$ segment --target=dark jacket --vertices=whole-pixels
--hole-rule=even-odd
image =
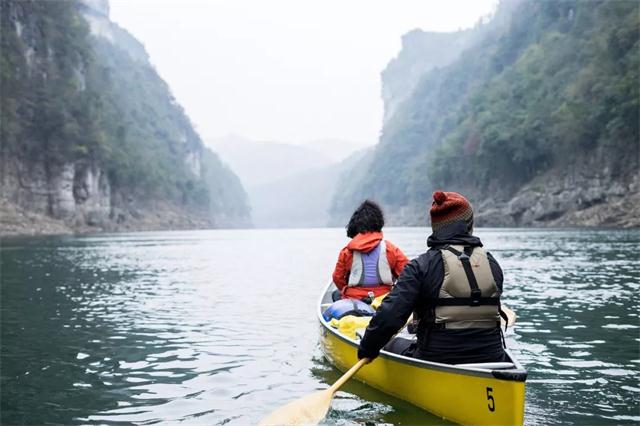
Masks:
[[[406,323],[411,313],[419,320],[417,335],[417,347],[412,348],[410,355],[427,360],[445,363],[496,362],[507,360],[503,347],[501,331],[498,326],[492,329],[432,329],[428,327],[433,317],[433,308],[428,305],[437,299],[444,279],[444,266],[440,249],[446,245],[482,246],[481,240],[467,233],[467,225],[463,222],[456,222],[432,234],[428,239],[429,250],[407,264],[392,290],[383,301],[361,341],[358,353],[359,358],[375,358],[381,349]],[[498,288],[502,293],[503,275],[500,266],[491,255],[487,253],[491,270]]]

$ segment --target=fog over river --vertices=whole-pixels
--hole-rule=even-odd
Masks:
[[[1,250],[1,424],[69,424],[182,422],[188,424],[255,424],[263,415],[285,402],[329,385],[341,374],[323,359],[318,343],[316,303],[346,239],[343,229],[295,229],[287,230],[226,230],[3,239]],[[640,424],[639,253],[640,231],[578,230],[479,229],[477,233],[505,270],[504,302],[518,313],[517,326],[507,337],[508,344],[529,371],[525,423],[532,425],[555,424]],[[442,424],[441,420],[405,403],[352,380],[337,394],[326,424]],[[413,258],[425,250],[428,231],[424,228],[390,228],[385,235]]]

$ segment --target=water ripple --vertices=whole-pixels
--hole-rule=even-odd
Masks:
[[[172,232],[20,239],[2,243],[2,423],[75,423],[88,424],[121,423],[254,424],[271,409],[294,398],[326,387],[341,375],[322,358],[317,343],[315,305],[321,285],[329,278],[338,252],[345,242],[343,229]],[[505,303],[518,312],[518,326],[506,339],[530,372],[525,420],[527,424],[638,424],[640,403],[639,304],[640,276],[637,251],[640,231],[600,231],[480,229],[477,233],[505,270]],[[352,380],[338,394],[326,424],[442,424],[441,420],[398,400]],[[427,230],[415,228],[387,229],[386,236],[413,257],[424,251]]]

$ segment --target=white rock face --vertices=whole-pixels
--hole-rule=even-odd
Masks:
[[[49,185],[50,199],[50,207],[52,215],[57,218],[66,219],[72,217],[75,213],[75,201],[73,195],[73,182],[75,171],[75,167],[73,163],[63,165],[58,173],[51,176]]]
[[[191,172],[197,177],[201,177],[201,152],[197,151],[189,151],[185,157],[185,163]]]
[[[73,68],[74,77],[76,78],[76,82],[77,92],[81,92],[86,90],[86,76],[84,66],[82,63],[77,66]]]
[[[106,173],[99,166],[87,162],[67,163],[61,166],[51,166],[45,167],[42,162],[27,164],[16,162],[9,165],[3,186],[2,197],[30,211],[41,214],[48,215],[56,219],[62,219],[70,223],[77,223],[91,225],[100,225],[109,221],[112,206],[111,193],[111,187]]]
[[[111,24],[109,20],[103,17],[90,14],[84,14],[85,18],[89,24],[92,35],[105,38],[113,43],[114,39]]]
[[[47,174],[43,163],[34,164],[29,167],[18,161],[13,161],[4,164],[5,173],[3,185],[3,198],[7,198],[23,206],[29,206],[32,211],[39,214],[49,214],[49,194]]]
[[[105,0],[81,0],[80,12],[88,24],[92,35],[106,40],[127,52],[133,60],[150,66],[147,53],[143,45],[126,31],[110,20],[108,2]]]
[[[81,0],[80,2],[85,8],[81,8],[82,14],[88,23],[91,31],[92,35],[105,38],[111,42],[114,42],[114,36],[112,28],[112,24],[109,19],[109,5],[108,0]]]
[[[95,14],[104,16],[104,17],[108,18],[110,13],[109,0],[81,0],[81,3],[91,10],[91,12]]]
[[[32,23],[20,21],[25,17],[18,16],[14,10],[9,10],[8,12],[10,20],[14,23],[16,35],[19,38],[26,48],[24,50],[25,59],[27,64],[27,71],[30,76],[34,66],[35,46],[35,38],[34,34],[37,30],[36,26]]]
[[[75,205],[75,215],[89,225],[98,225],[108,220],[111,208],[111,187],[106,173],[100,168],[94,164],[78,163],[75,167],[72,192]]]

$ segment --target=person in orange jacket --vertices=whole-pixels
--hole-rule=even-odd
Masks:
[[[384,217],[381,208],[373,201],[365,200],[353,213],[346,228],[348,237],[353,239],[340,251],[336,266],[332,276],[338,290],[334,294],[333,299],[348,298],[362,299],[368,296],[369,292],[373,292],[375,298],[390,291],[393,284],[409,260],[400,249],[390,242],[383,239],[382,229],[384,225]]]

